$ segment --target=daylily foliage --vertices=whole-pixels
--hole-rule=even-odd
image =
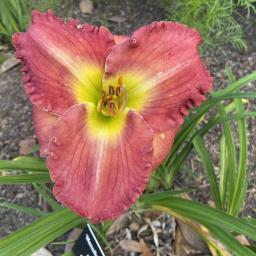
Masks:
[[[145,188],[152,171],[164,160],[171,148],[173,140],[189,109],[201,104],[212,85],[212,79],[200,58],[197,47],[201,40],[197,31],[180,24],[171,22],[156,22],[140,28],[130,36],[114,36],[105,27],[94,27],[88,24],[80,25],[78,21],[72,19],[67,22],[57,17],[50,11],[43,13],[33,11],[31,24],[26,33],[17,33],[12,37],[17,56],[24,64],[23,71],[25,75],[23,79],[26,93],[32,102],[35,130],[40,146],[40,154],[47,157],[47,163],[54,185],[53,192],[57,200],[77,213],[95,222],[117,217],[133,204]]]

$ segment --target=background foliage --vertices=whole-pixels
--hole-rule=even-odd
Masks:
[[[2,43],[6,43],[11,44],[11,37],[13,33],[20,31],[24,31],[27,27],[30,21],[30,13],[32,9],[37,9],[43,11],[45,11],[50,8],[55,9],[59,1],[55,0],[41,0],[43,1],[35,0],[0,0],[0,38]]]
[[[246,49],[246,42],[243,37],[241,22],[245,23],[252,13],[256,13],[255,0],[189,0],[183,1],[161,0],[161,3],[166,10],[168,20],[177,21],[197,29],[200,33],[204,42],[204,49],[213,48],[220,50],[225,44],[229,44],[238,49]]]
[[[246,42],[243,37],[243,33],[241,25],[241,21],[244,24],[251,14],[256,13],[256,0],[191,0],[181,1],[163,0],[157,1],[147,0],[149,4],[154,4],[161,5],[166,11],[166,19],[168,20],[177,21],[197,29],[202,36],[204,42],[203,49],[213,48],[221,50],[224,44],[229,44],[238,49],[246,49]],[[37,9],[45,12],[48,8],[55,9],[61,4],[61,1],[53,0],[2,0],[0,3],[0,34],[2,42],[11,44],[11,37],[14,32],[25,30],[30,20],[30,13],[32,9]]]

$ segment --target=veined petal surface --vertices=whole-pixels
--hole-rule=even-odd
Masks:
[[[105,74],[103,82],[104,86],[114,85],[121,81],[125,87],[128,95],[128,107],[132,108],[139,112],[155,131],[161,132],[180,125],[183,121],[184,116],[187,115],[189,109],[195,105],[198,106],[205,98],[205,93],[209,91],[212,85],[212,79],[206,68],[200,59],[197,47],[201,40],[199,33],[195,30],[174,22],[156,22],[141,28],[134,32],[130,39],[121,44],[115,46],[107,58],[105,69]]]
[[[33,120],[35,131],[38,141],[40,145],[40,149],[39,152],[41,157],[45,157],[45,151],[49,143],[50,136],[52,127],[57,120],[59,116],[58,115],[51,112],[47,112],[42,110],[35,106],[32,106],[32,112]]]
[[[88,218],[94,222],[98,222],[106,219],[110,219],[118,216],[131,206],[143,191],[152,172],[152,153],[153,131],[140,115],[131,110],[126,113],[122,113],[120,119],[117,121],[111,117],[100,117],[93,104],[79,104],[72,107],[64,113],[62,117],[58,119],[52,130],[52,138],[48,148],[48,153],[47,162],[54,185],[53,192],[58,201],[62,202],[66,206],[79,214]]]
[[[26,66],[22,69],[26,74],[23,79],[26,92],[33,104],[42,109],[61,114],[69,107],[78,102],[93,102],[96,104],[101,95],[101,82],[104,69],[105,60],[111,48],[115,44],[113,36],[105,27],[94,27],[88,24],[80,27],[78,21],[72,19],[67,22],[60,18],[55,17],[51,10],[46,13],[41,13],[37,11],[32,11],[32,22],[27,32],[14,34],[13,41],[16,51],[17,58],[21,59]]]
[[[153,146],[154,151],[153,152],[153,156],[152,165],[154,170],[164,161],[170,152],[176,135],[180,127],[178,126],[175,127],[163,132],[154,133]]]

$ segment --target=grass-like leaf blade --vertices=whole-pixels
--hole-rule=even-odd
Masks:
[[[23,184],[40,183],[44,183],[51,182],[49,173],[43,172],[45,173],[38,173],[24,174],[16,175],[0,176],[0,184]]]
[[[199,135],[194,138],[193,142],[195,149],[199,155],[201,159],[203,166],[207,174],[210,184],[213,197],[217,208],[221,209],[222,207],[219,190],[216,176],[215,174],[213,165],[212,160],[209,153],[206,148],[203,140],[201,136],[200,137]]]
[[[72,228],[86,221],[80,217],[76,215],[68,209],[62,209],[38,220],[22,229],[17,231],[1,240],[0,243],[0,256],[6,256],[15,255],[24,256],[31,255],[31,254],[52,241]]]
[[[43,217],[49,214],[49,213],[41,211],[41,210],[33,208],[20,205],[12,203],[2,202],[1,204],[0,202],[0,207],[11,209],[17,210],[17,211],[32,215],[32,216],[39,217]]]
[[[174,197],[165,198],[161,200],[158,193],[156,200],[152,200],[154,195],[149,202],[144,201],[144,204],[149,206],[157,210],[157,206],[165,207],[170,209],[185,217],[207,226],[212,225],[229,231],[233,231],[242,234],[246,235],[252,239],[256,240],[256,231],[255,226],[252,225],[243,220],[237,218],[227,214],[222,211],[218,209],[212,208],[206,205],[188,200],[180,198]]]

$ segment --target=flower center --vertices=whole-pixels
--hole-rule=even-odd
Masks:
[[[125,87],[122,83],[121,79],[118,80],[118,85],[114,86],[111,84],[106,87],[102,89],[102,95],[97,105],[97,109],[99,113],[100,112],[105,116],[115,116],[126,108],[127,104],[127,93]]]

